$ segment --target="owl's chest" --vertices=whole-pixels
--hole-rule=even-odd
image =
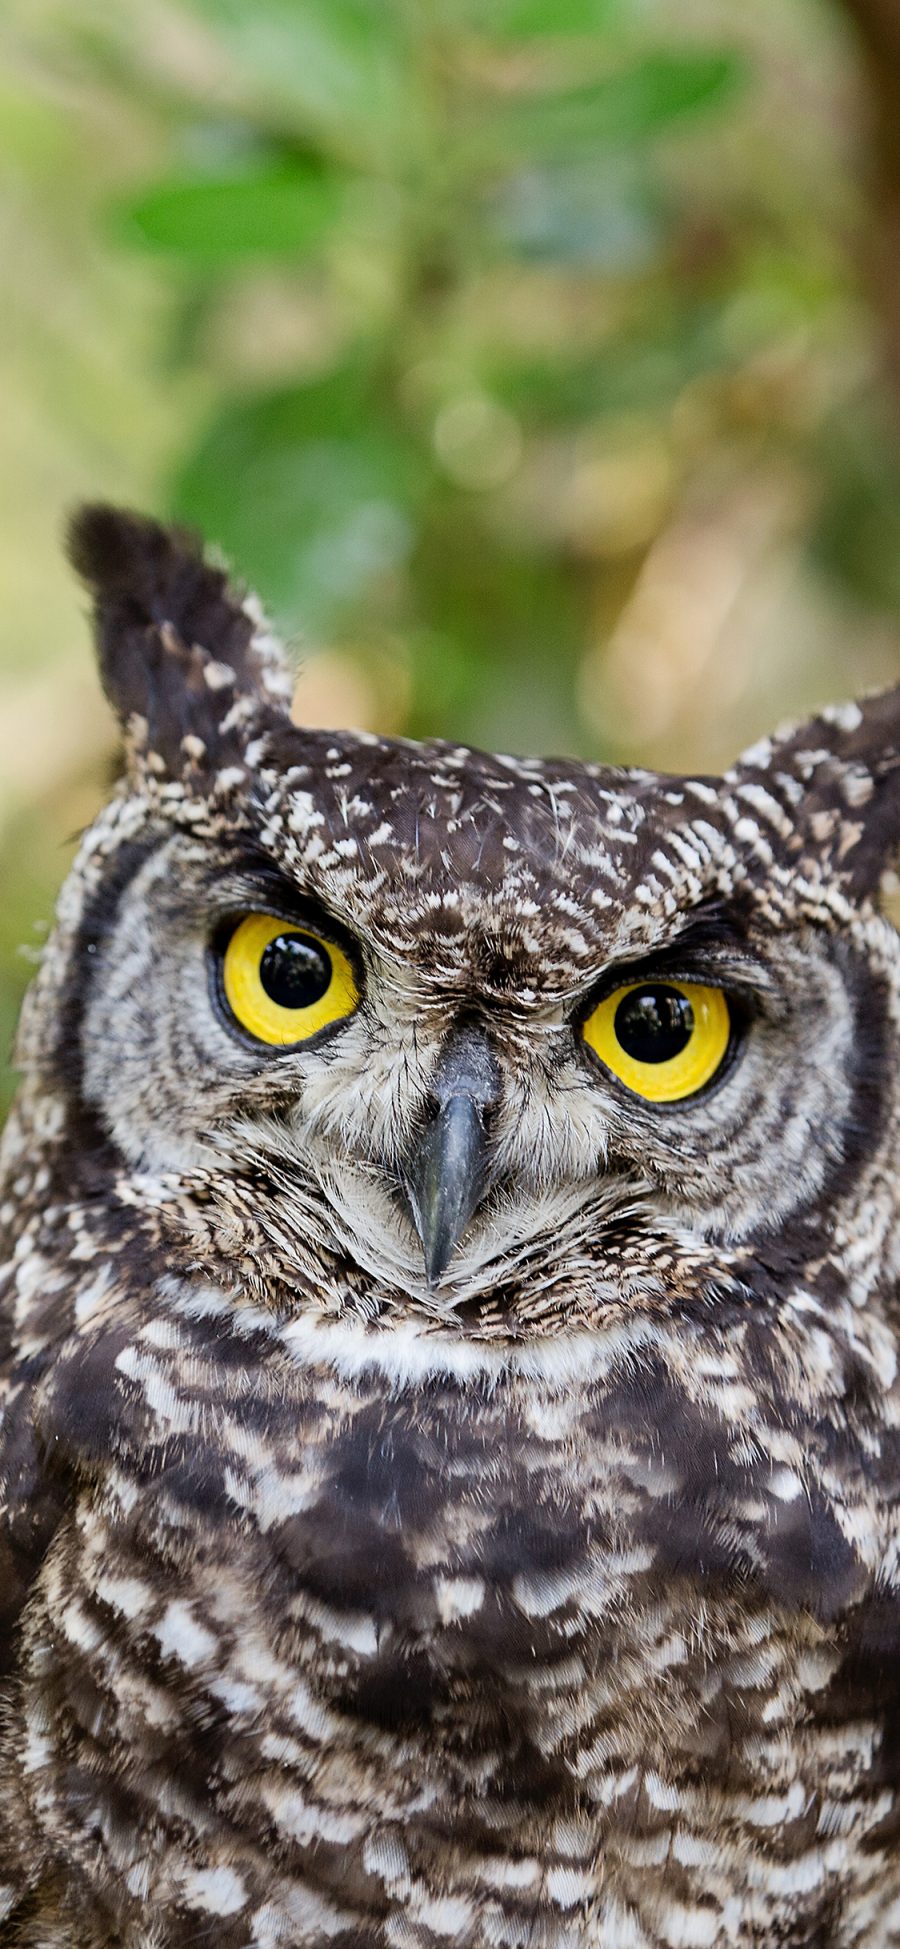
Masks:
[[[401,1722],[484,1715],[486,1698],[526,1715],[538,1694],[544,1714],[614,1668],[616,1691],[702,1690],[708,1665],[729,1651],[732,1609],[748,1612],[748,1575],[759,1585],[757,1601],[797,1610],[830,1579],[829,1597],[854,1596],[856,1568],[832,1510],[809,1492],[786,1498],[764,1453],[757,1454],[669,1368],[645,1360],[639,1371],[574,1374],[549,1360],[541,1374],[464,1360],[415,1372],[386,1335],[368,1362],[336,1342],[315,1359],[257,1316],[249,1324],[219,1312],[182,1319],[155,1316],[134,1332],[118,1322],[74,1344],[54,1376],[49,1413],[54,1437],[81,1479],[77,1582],[124,1639],[184,1662],[193,1682],[205,1671],[239,1698],[253,1640],[273,1690],[311,1674],[323,1702]],[[694,1628],[701,1595],[714,1628],[705,1639]],[[677,1656],[658,1647],[674,1631],[684,1638]]]
[[[258,1324],[244,1333],[154,1319],[143,1331],[99,1330],[59,1363],[43,1412],[78,1481],[77,1507],[52,1550],[28,1627],[30,1736],[45,1756],[32,1784],[72,1852],[90,1864],[100,1836],[119,1877],[141,1879],[152,1812],[154,1899],[188,1905],[221,1847],[248,1901],[273,1903],[294,1919],[317,1890],[333,1924],[404,1907],[446,1880],[472,1912],[470,1940],[495,1939],[474,1915],[535,1910],[548,1850],[574,1848],[583,1903],[616,1880],[638,1889],[650,1855],[662,1863],[685,1806],[702,1829],[708,1790],[793,1794],[799,1807],[831,1763],[804,1732],[804,1688],[829,1682],[828,1635],[807,1612],[804,1579],[823,1576],[815,1552],[830,1547],[830,1576],[850,1576],[834,1547],[832,1514],[809,1498],[768,1499],[731,1431],[661,1367],[634,1378],[402,1370],[305,1358]],[[779,1760],[770,1727],[793,1730]],[[571,1938],[576,1949],[596,1935],[579,1920]],[[722,1891],[735,1872],[723,1854]]]
[[[196,1720],[198,1698],[232,1744],[264,1713],[289,1738],[297,1733],[298,1700],[389,1737],[451,1736],[475,1765],[478,1748],[518,1742],[533,1720],[572,1719],[574,1697],[615,1664],[620,1697],[639,1679],[636,1649],[646,1617],[649,1656],[661,1626],[658,1540],[673,1479],[666,1460],[648,1478],[646,1441],[629,1444],[626,1420],[646,1421],[645,1403],[618,1403],[594,1382],[562,1385],[519,1375],[393,1371],[389,1344],[369,1367],[305,1358],[259,1323],[243,1334],[217,1317],[185,1324],[157,1318],[130,1332],[117,1322],[74,1345],[55,1375],[48,1415],[82,1486],[59,1573],[59,1618],[76,1590],[86,1615],[76,1663],[116,1663],[115,1711],[152,1685],[161,1715]],[[68,1660],[65,1622],[56,1633],[62,1661]]]
[[[78,1522],[85,1562],[102,1566],[98,1602],[114,1601],[115,1572],[153,1585],[152,1616],[163,1602],[186,1607],[213,1633],[233,1603],[242,1634],[255,1628],[286,1661],[361,1668],[369,1650],[395,1644],[426,1653],[446,1672],[536,1659],[581,1636],[652,1566],[650,1538],[638,1547],[625,1489],[620,1432],[600,1434],[597,1390],[542,1388],[529,1381],[393,1376],[387,1360],[360,1375],[320,1361],[294,1360],[259,1336],[237,1348],[232,1338],[205,1347],[156,1326],[124,1342],[117,1332],[76,1350],[55,1378],[55,1425],[84,1484]],[[134,1586],[130,1629],[149,1628]],[[631,1493],[632,1517],[646,1500],[646,1483]]]

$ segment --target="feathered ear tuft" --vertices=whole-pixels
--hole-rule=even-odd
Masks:
[[[729,778],[742,810],[780,856],[787,856],[799,870],[838,881],[849,898],[862,899],[877,894],[881,881],[900,858],[900,686],[855,703],[828,709],[801,726],[788,730],[745,753]]]
[[[104,505],[89,505],[76,512],[68,531],[68,558],[93,595],[95,637],[103,689],[130,735],[136,758],[178,777],[189,769],[207,771],[234,757],[235,733],[261,707],[287,713],[292,681],[283,656],[252,599],[243,599],[230,588],[225,572],[204,559],[201,544],[190,532]]]

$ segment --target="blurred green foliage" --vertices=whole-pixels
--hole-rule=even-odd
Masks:
[[[0,687],[11,759],[0,792],[0,1035],[7,1038],[26,969],[18,957],[66,864],[58,838],[90,815],[108,770],[112,737],[95,699],[77,601],[55,555],[63,510],[80,495],[130,499],[197,524],[259,591],[305,662],[296,710],[308,719],[685,767],[718,765],[773,718],[894,675],[900,667],[900,462],[857,262],[866,219],[857,186],[863,106],[854,46],[827,0],[760,0],[751,11],[717,0],[150,0],[7,0],[0,23],[0,236],[15,273],[0,355],[8,400],[0,552],[9,640],[0,651]]]

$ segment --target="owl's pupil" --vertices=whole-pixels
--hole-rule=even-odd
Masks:
[[[671,1060],[684,1050],[694,1030],[694,1016],[689,1000],[675,988],[660,984],[646,984],[629,992],[618,1005],[614,1020],[615,1034],[623,1050],[637,1062],[660,1063]]]
[[[332,978],[331,960],[325,948],[310,938],[294,933],[277,935],[266,947],[261,958],[259,973],[262,986],[269,998],[278,1006],[293,1010],[307,1008],[319,1000],[326,993]]]

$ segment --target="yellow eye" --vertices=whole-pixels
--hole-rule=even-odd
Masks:
[[[350,961],[341,948],[310,930],[261,912],[246,916],[232,934],[225,951],[222,972],[225,997],[238,1024],[263,1043],[285,1047],[301,1043],[325,1027],[351,1015],[360,997]]]
[[[666,1104],[694,1095],[714,1078],[727,1054],[731,1033],[731,1018],[723,990],[697,983],[658,980],[624,985],[605,997],[585,1020],[581,1029],[586,1043],[627,1088],[649,1101]]]

